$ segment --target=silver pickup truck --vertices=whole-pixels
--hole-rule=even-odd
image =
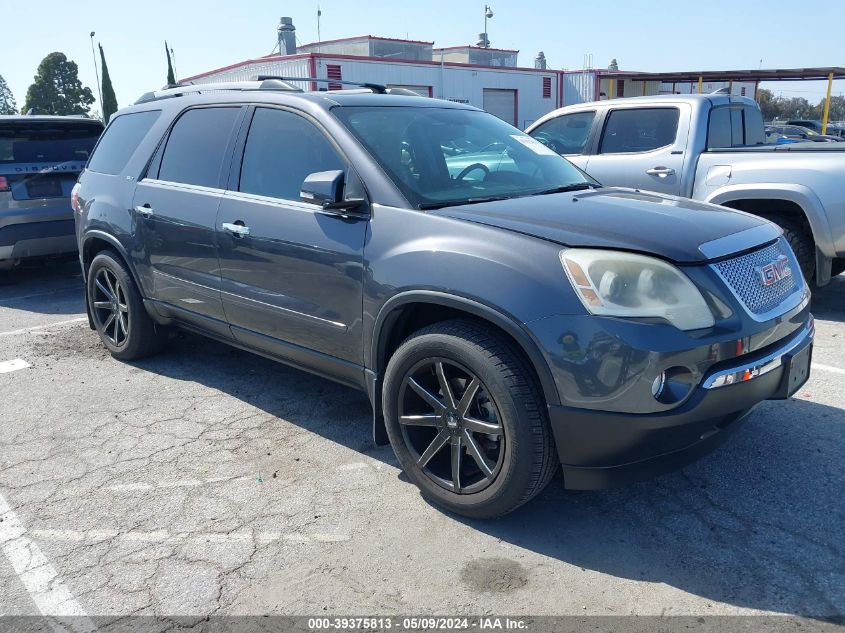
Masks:
[[[807,278],[823,286],[845,269],[845,144],[796,143],[787,145],[766,145],[762,115],[753,99],[724,95],[665,95],[599,101],[560,108],[535,122],[526,131],[606,185],[654,191],[727,206],[769,219],[782,227]]]

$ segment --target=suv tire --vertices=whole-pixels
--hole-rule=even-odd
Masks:
[[[386,428],[394,451],[406,474],[427,499],[455,513],[474,518],[492,518],[506,514],[533,498],[545,487],[556,471],[558,463],[543,398],[533,369],[505,338],[493,329],[469,320],[454,320],[434,324],[416,332],[401,344],[388,362],[383,394]]]
[[[113,252],[107,250],[99,253],[93,260],[88,271],[86,292],[92,318],[96,330],[101,340],[113,357],[122,360],[139,359],[159,351],[166,339],[165,332],[155,324],[147,313],[136,285],[125,265]]]

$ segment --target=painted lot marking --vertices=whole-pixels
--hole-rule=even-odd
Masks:
[[[812,369],[818,369],[824,371],[845,375],[845,369],[827,365],[816,363],[812,363]]]
[[[19,370],[31,367],[29,363],[21,359],[15,359],[8,361],[0,362],[0,373],[8,373]]]
[[[226,482],[236,482],[253,480],[253,478],[248,476],[236,476],[232,477],[219,477],[209,478],[201,480],[197,479],[192,479],[169,481],[164,481],[153,483],[145,483],[141,482],[126,484],[116,484],[105,488],[105,490],[113,492],[131,492],[148,491],[156,489],[162,489],[191,487]]]
[[[81,633],[97,630],[80,604],[71,593],[57,572],[37,545],[27,536],[28,532],[2,495],[0,495],[0,546],[41,614],[50,617],[76,616],[71,622],[51,622],[54,629],[75,631]]]
[[[87,322],[87,316],[78,318],[37,326],[4,332],[0,332],[0,337],[13,336],[47,329],[71,324],[79,323],[84,321]]]
[[[118,530],[59,530],[41,529],[27,532],[34,538],[42,541],[77,542],[88,542],[93,543],[111,539],[127,542],[158,543],[192,541],[198,541],[225,544],[234,543],[255,542],[264,545],[278,541],[303,544],[344,542],[351,540],[351,535],[344,533],[318,533],[306,534],[297,532],[285,533],[278,531],[244,531],[232,533],[172,533],[166,530],[122,532]]]

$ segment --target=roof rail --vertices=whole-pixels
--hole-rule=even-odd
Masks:
[[[353,86],[370,89],[373,93],[380,94],[387,94],[387,87],[381,84],[365,82],[357,82],[331,79],[310,77],[296,77],[286,76],[264,75],[259,75],[255,78],[259,81],[276,80],[284,82],[290,82],[294,81],[301,82],[315,82],[336,84]]]
[[[269,90],[297,92],[302,92],[301,89],[283,80],[274,77],[256,81],[220,82],[201,84],[188,84],[173,86],[169,86],[164,89],[145,93],[134,104],[144,103],[160,99],[177,97],[192,93],[199,93],[207,91],[236,91]]]

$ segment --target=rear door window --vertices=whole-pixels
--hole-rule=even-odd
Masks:
[[[680,111],[676,108],[624,108],[610,111],[601,141],[600,154],[647,152],[673,144],[677,133]]]
[[[563,115],[547,121],[531,131],[531,135],[559,154],[583,154],[595,117],[595,111],[586,111]]]
[[[764,123],[759,109],[751,107],[721,107],[711,110],[709,119],[707,148],[713,149],[752,146],[765,143]],[[798,130],[789,127],[773,128],[776,133],[788,135],[795,134]]]
[[[158,180],[209,187],[219,187],[225,151],[229,143],[235,123],[240,111],[239,107],[218,107],[190,109],[177,120],[166,143],[158,175]]]
[[[160,115],[160,111],[154,110],[121,115],[113,119],[91,158],[88,167],[91,171],[113,175],[121,173],[138,146]]]

